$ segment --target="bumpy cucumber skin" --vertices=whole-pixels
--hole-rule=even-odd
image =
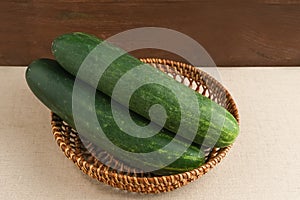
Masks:
[[[124,162],[137,168],[146,169],[153,167],[161,166],[160,164],[167,160],[175,160],[173,163],[161,169],[152,172],[157,175],[163,175],[174,174],[191,170],[200,166],[205,162],[204,153],[197,147],[173,138],[172,134],[168,130],[163,129],[153,137],[149,138],[139,138],[128,135],[121,130],[114,121],[111,109],[111,98],[97,90],[95,98],[95,106],[97,117],[102,129],[111,142],[124,150],[137,153],[144,152],[151,152],[160,149],[172,140],[174,146],[174,151],[168,151],[159,150],[161,156],[154,158],[150,158],[146,157],[141,160],[137,159],[128,153],[115,153],[115,147],[103,142],[103,137],[96,128],[97,126],[89,121],[87,116],[91,116],[90,105],[87,103],[86,98],[92,98],[91,94],[92,88],[84,82],[80,82],[79,86],[80,90],[80,97],[79,108],[82,112],[79,117],[81,122],[80,126],[85,130],[79,134],[80,135]],[[74,77],[60,67],[56,61],[48,59],[39,59],[30,64],[26,72],[26,80],[29,87],[38,99],[50,109],[70,125],[75,128],[72,107],[72,94],[74,82]],[[149,121],[133,112],[131,116],[139,125],[146,125]],[[123,116],[126,126],[125,107],[119,105],[116,110],[118,115]],[[175,151],[181,147],[186,148],[185,154],[180,155]]]
[[[201,94],[195,92],[199,103],[200,118],[199,119],[198,130],[193,142],[201,146],[205,138],[205,146],[225,147],[232,144],[235,140],[239,132],[239,126],[235,118],[225,109]],[[148,85],[135,92],[130,101],[130,109],[146,118],[150,119],[148,112],[150,107],[154,104],[159,104],[164,107],[168,116],[164,127],[172,132],[177,132],[181,117],[181,112],[176,97],[169,92],[166,92],[166,88],[162,86],[152,85]],[[52,45],[52,51],[56,59],[62,66],[66,70],[72,74],[76,75],[82,63],[86,57],[102,40],[94,36],[78,32],[62,35],[55,39]],[[127,72],[142,63],[142,62],[128,54],[125,54],[113,62],[105,72],[100,80],[97,88],[104,93],[110,96],[118,80]],[[170,89],[178,87],[184,92],[189,92],[190,89],[182,84],[180,84],[155,68],[152,67],[148,75],[163,80],[166,86]],[[90,84],[94,84],[97,78],[94,72],[98,70],[97,68],[93,68],[86,74],[81,73],[79,78]],[[189,138],[192,131],[188,129],[192,127],[187,125],[185,133],[181,136],[185,138]],[[189,99],[185,100],[186,113],[196,108],[189,106]],[[106,45],[108,51],[120,51],[120,49],[111,45]],[[122,98],[115,100],[126,106],[126,102],[122,102]],[[99,64],[100,68],[102,60],[98,59]],[[191,114],[190,119],[195,117]],[[139,77],[137,76],[132,79]]]

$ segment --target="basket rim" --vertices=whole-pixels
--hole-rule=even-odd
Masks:
[[[217,80],[212,76],[208,73],[200,69],[200,67],[197,67],[190,64],[185,63],[185,62],[170,60],[171,59],[157,58],[151,57],[147,57],[145,58],[140,58],[141,61],[147,63],[154,63],[167,65],[174,66],[174,65],[181,66],[186,69],[191,70],[191,71],[200,73],[200,74],[205,76],[214,81],[214,83],[218,85],[218,87],[222,88],[226,94],[227,101],[228,99],[231,105],[232,104],[235,109],[235,112],[233,113],[232,114],[237,121],[240,126],[240,115],[238,111],[237,106],[233,97],[226,87]]]
[[[123,180],[127,183],[133,183],[140,186],[146,183],[148,185],[162,183],[160,182],[167,183],[171,180],[172,182],[180,181],[183,183],[179,187],[180,187],[199,178],[206,173],[215,166],[227,155],[228,151],[232,148],[232,144],[226,147],[220,148],[216,156],[210,158],[202,165],[192,170],[176,174],[159,176],[143,177],[139,177],[132,175],[126,174],[122,174],[112,170],[106,165],[102,164],[102,166],[96,167],[88,162],[84,157],[75,154],[71,148],[65,142],[62,136],[61,130],[57,124],[57,119],[53,116],[55,115],[51,110],[51,121],[52,131],[56,141],[58,145],[69,159],[73,161],[82,171],[90,176],[90,177],[95,178],[112,186],[117,187],[121,189],[128,190],[133,192],[150,193],[157,193],[157,191],[151,192],[137,191],[125,188],[118,186],[114,183],[109,182],[105,179],[112,178],[116,180]],[[192,71],[197,72],[207,77],[213,81],[219,87],[226,93],[226,99],[232,106],[234,110],[232,114],[240,125],[240,119],[237,107],[235,102],[233,98],[227,89],[223,85],[210,75],[198,68],[186,63],[182,62],[165,59],[157,58],[140,58],[141,61],[147,63],[162,64],[172,66],[176,65]],[[171,188],[169,191],[177,188]],[[163,191],[158,190],[159,193]]]

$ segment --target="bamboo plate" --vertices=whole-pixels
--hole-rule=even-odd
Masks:
[[[223,148],[213,148],[206,157],[206,163],[196,169],[175,175],[163,176],[154,176],[148,173],[141,173],[136,169],[131,168],[116,160],[106,152],[96,148],[92,145],[84,146],[76,131],[73,129],[54,113],[51,113],[51,123],[54,136],[57,143],[64,153],[66,157],[73,161],[82,172],[99,181],[114,187],[133,192],[146,193],[158,193],[171,191],[187,184],[199,178],[209,171],[223,159],[231,148],[231,146]],[[196,91],[210,98],[225,108],[239,121],[239,114],[235,103],[229,92],[217,81],[209,75],[199,69],[187,64],[163,59],[151,58],[141,59],[142,62],[148,63],[171,76],[178,81],[189,86]],[[105,165],[96,159],[99,155],[107,161]],[[118,168],[125,172],[120,173],[110,167],[114,165],[114,169]]]

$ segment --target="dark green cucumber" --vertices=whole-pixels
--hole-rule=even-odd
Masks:
[[[181,120],[188,125],[184,127],[185,131],[181,136],[185,138],[190,139],[194,129],[189,120],[195,118],[193,112],[196,108],[191,105],[190,101],[192,94],[197,96],[197,103],[200,113],[198,128],[196,127],[197,134],[193,140],[196,144],[209,146],[224,147],[233,143],[239,132],[239,126],[235,118],[225,109],[206,97],[193,91],[184,85],[179,83],[158,70],[152,67],[145,66],[147,77],[154,77],[164,84],[148,84],[141,87],[132,95],[129,106],[131,110],[149,119],[151,118],[148,113],[151,106],[155,104],[159,104],[163,106],[167,114],[167,118],[164,127],[172,132],[176,133],[180,124]],[[55,39],[52,45],[52,51],[56,59],[62,66],[66,70],[75,76],[84,60],[95,47],[101,43],[104,48],[94,57],[94,61],[90,62],[89,70],[79,74],[80,79],[92,85],[98,82],[96,74],[111,58],[113,54],[123,52],[120,49],[109,44],[103,43],[102,40],[90,35],[82,33],[73,33],[63,35]],[[104,93],[111,96],[115,86],[122,76],[137,66],[142,64],[142,62],[126,53],[114,61],[106,70],[99,81],[97,88]],[[186,112],[188,117],[181,118],[182,114],[176,95],[172,93],[173,89],[177,89],[177,91],[182,91],[182,94],[186,94],[186,98],[183,102],[184,112]],[[121,94],[120,97],[112,97],[117,101],[124,105],[128,104]],[[144,81],[139,79],[140,75],[138,72],[130,78],[136,81]],[[150,119],[160,124],[160,119]],[[127,87],[132,87],[129,82]]]
[[[93,98],[92,92],[95,90],[87,84],[81,81],[78,86],[80,92],[78,108],[81,111],[78,117],[81,129],[80,135],[108,152],[112,155],[128,164],[137,168],[149,170],[147,169],[157,168],[153,173],[160,175],[179,173],[196,168],[205,162],[204,153],[197,147],[173,138],[173,134],[165,129],[161,129],[155,136],[148,138],[139,138],[128,135],[121,130],[114,121],[111,106],[111,98],[99,91],[96,92],[95,99],[95,105],[97,120],[106,136],[114,145],[105,142],[104,136],[100,134],[96,124],[89,117],[94,115],[89,107],[93,106],[89,102],[89,98]],[[30,64],[26,72],[26,80],[30,88],[40,101],[75,129],[78,124],[75,124],[74,119],[72,105],[72,95],[74,83],[74,77],[60,67],[56,61],[48,59],[42,59],[34,61]],[[115,111],[117,115],[122,117],[125,125],[129,117],[126,114],[127,108],[117,103],[117,106]],[[132,155],[131,152],[136,153],[144,153],[158,151],[158,156],[154,158],[146,155],[138,158]],[[149,121],[139,115],[132,113],[132,118],[141,125],[146,125]],[[171,150],[166,151],[161,148],[172,142]],[[164,165],[165,161],[172,163],[160,169],[159,168]],[[124,152],[120,152],[116,151],[116,146],[124,150]],[[184,148],[184,152],[181,156],[178,150]]]

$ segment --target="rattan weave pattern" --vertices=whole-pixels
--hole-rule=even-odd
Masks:
[[[104,151],[95,148],[92,144],[89,146],[84,146],[76,131],[69,126],[60,118],[55,114],[51,112],[51,121],[52,129],[56,142],[64,153],[66,157],[73,161],[74,163],[82,172],[99,181],[114,187],[133,192],[146,193],[158,193],[171,191],[187,184],[201,177],[221,161],[225,157],[231,146],[223,148],[215,148],[207,155],[207,159],[205,164],[193,170],[180,174],[165,176],[154,176],[150,174],[142,174],[129,167],[118,161]],[[235,102],[229,93],[222,85],[209,75],[199,69],[187,64],[170,60],[153,58],[140,59],[142,62],[149,63],[162,71],[167,73],[175,79],[187,85],[197,91],[210,98],[227,109],[239,122],[239,114]],[[96,159],[95,152],[109,161],[105,165]],[[126,172],[119,173],[108,166],[121,169]]]

